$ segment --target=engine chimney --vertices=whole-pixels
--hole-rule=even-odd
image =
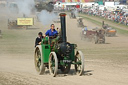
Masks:
[[[66,35],[66,22],[65,24],[66,18],[65,19],[66,15],[65,13],[61,13],[60,15],[61,27],[62,40],[62,42],[67,42]]]

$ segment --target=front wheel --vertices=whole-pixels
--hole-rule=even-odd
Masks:
[[[58,68],[58,61],[57,56],[55,52],[51,52],[49,58],[49,69],[50,73],[54,78],[57,74]]]
[[[80,76],[83,74],[84,70],[84,56],[82,52],[81,51],[77,51],[75,58],[75,64],[76,62],[75,67],[76,73]]]

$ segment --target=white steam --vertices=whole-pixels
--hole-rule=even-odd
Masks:
[[[20,13],[24,14],[28,16],[33,12],[34,12],[35,2],[34,0],[16,0],[17,5],[19,10],[19,14]]]
[[[39,17],[38,18],[38,20],[42,22],[41,23],[44,25],[48,25],[51,24],[54,20],[58,19],[58,15],[53,12],[49,12],[45,10],[42,10],[38,15],[35,14],[37,13],[36,10],[35,5],[35,1],[33,0],[14,0],[13,2],[8,0],[8,4],[6,1],[6,7],[0,8],[0,16],[3,16],[5,14],[8,16],[5,18],[15,20],[19,17],[23,17],[24,14],[26,18],[27,17],[34,17],[32,15],[34,12],[35,16]],[[47,1],[49,0],[44,0]]]
[[[52,23],[52,21],[56,20],[58,16],[53,12],[49,12],[45,10],[43,10],[37,15],[39,22],[40,20],[43,25],[47,25]]]

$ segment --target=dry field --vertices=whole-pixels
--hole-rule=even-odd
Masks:
[[[128,83],[128,36],[123,35],[118,33],[116,37],[106,37],[106,44],[96,44],[88,42],[81,40],[80,34],[81,30],[82,29],[77,27],[77,20],[75,19],[70,19],[67,15],[67,35],[68,41],[72,43],[76,43],[78,46],[77,50],[81,50],[84,53],[85,57],[85,71],[83,76],[78,76],[74,74],[74,66],[72,66],[72,68],[69,74],[65,75],[64,74],[60,74],[56,77],[52,77],[47,70],[45,75],[38,75],[36,72],[34,65],[34,42],[38,32],[41,31],[44,33],[50,28],[50,25],[44,26],[39,22],[38,23],[35,19],[35,24],[32,28],[40,28],[38,29],[27,29],[29,30],[21,29],[13,29],[11,30],[7,29],[7,19],[12,16],[10,15],[9,15],[4,12],[0,14],[0,30],[2,30],[2,39],[0,39],[0,85],[127,85]],[[88,26],[89,27],[101,27],[94,23],[87,21],[89,20],[84,20],[84,24]],[[56,27],[60,27],[60,23],[55,23]]]

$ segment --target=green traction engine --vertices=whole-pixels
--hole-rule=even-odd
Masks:
[[[49,37],[45,37],[42,41],[42,44],[37,46],[35,49],[35,53],[34,58],[36,70],[38,73],[39,74],[44,74],[46,68],[49,69],[50,74],[54,77],[57,75],[57,72],[60,68],[60,70],[63,74],[67,74],[70,70],[71,68],[71,64],[74,65],[76,73],[77,74],[81,76],[83,74],[84,68],[84,56],[82,52],[81,51],[77,51],[75,50],[76,46],[76,44],[72,44],[68,42],[67,43],[66,30],[66,22],[65,24],[66,19],[66,15],[65,13],[61,13],[60,15],[61,23],[61,33],[57,36],[53,38]]]

